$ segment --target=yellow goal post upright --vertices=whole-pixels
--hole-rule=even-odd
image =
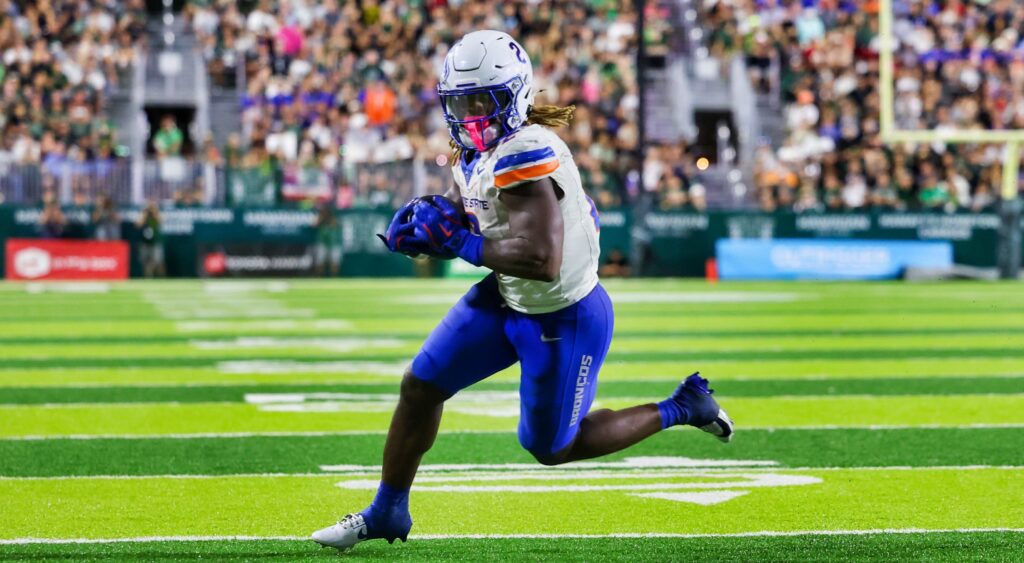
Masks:
[[[888,144],[903,143],[991,144],[1004,144],[1004,157],[1000,208],[1001,222],[998,253],[1000,276],[1005,279],[1017,279],[1020,271],[1021,253],[1021,203],[1018,197],[1018,177],[1024,140],[1024,130],[906,130],[897,129],[895,118],[895,75],[893,18],[894,14],[893,5],[896,0],[879,0],[880,76],[880,127],[882,140]]]

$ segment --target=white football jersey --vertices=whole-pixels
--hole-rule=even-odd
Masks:
[[[507,207],[499,199],[500,190],[548,177],[565,193],[559,202],[564,226],[562,265],[558,277],[551,283],[498,274],[499,290],[510,308],[520,312],[534,314],[553,312],[573,304],[588,295],[598,282],[599,248],[599,220],[593,202],[584,192],[578,169],[567,146],[555,133],[540,125],[528,125],[510,135],[489,151],[476,153],[473,161],[467,164],[464,158],[453,167],[453,173],[463,199],[465,211],[477,217],[482,235],[490,239],[501,239],[510,237]]]

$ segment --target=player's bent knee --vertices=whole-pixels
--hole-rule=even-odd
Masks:
[[[569,460],[566,456],[559,453],[552,454],[534,451],[530,451],[531,455],[541,464],[547,466],[557,466],[568,462]]]
[[[450,395],[435,385],[419,378],[410,370],[406,370],[401,383],[400,392],[401,401],[419,405],[437,405],[442,403],[448,399]]]
[[[528,442],[520,437],[520,444],[541,464],[547,466],[561,465],[570,461],[569,453],[572,448],[572,442],[556,451],[553,442],[538,443],[543,441]]]

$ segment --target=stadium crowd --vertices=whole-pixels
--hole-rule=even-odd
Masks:
[[[537,104],[577,105],[576,119],[564,136],[573,148],[585,179],[601,206],[615,206],[626,196],[628,171],[636,169],[638,95],[634,67],[636,13],[630,0],[507,2],[493,1],[461,2],[394,0],[373,3],[353,0],[259,0],[247,3],[224,0],[190,0],[185,10],[202,47],[215,84],[227,87],[238,72],[244,73],[243,134],[233,148],[236,160],[249,168],[273,161],[331,170],[344,165],[346,177],[354,178],[349,191],[341,194],[342,205],[395,203],[409,196],[415,179],[429,191],[442,191],[448,184],[449,137],[436,101],[436,76],[450,44],[464,33],[483,28],[503,29],[517,38],[534,58]]]
[[[694,182],[693,159],[684,144],[648,145],[644,163],[638,162],[635,6],[630,0],[499,2],[311,0],[187,0],[183,13],[197,38],[215,85],[230,89],[241,76],[242,131],[220,147],[206,138],[189,158],[227,170],[226,181],[255,185],[260,193],[280,192],[280,182],[315,185],[320,177],[339,189],[338,206],[394,206],[417,191],[442,192],[449,184],[449,137],[436,102],[435,77],[449,45],[466,31],[487,27],[505,30],[519,38],[534,59],[539,104],[577,105],[576,120],[562,135],[574,150],[585,184],[601,208],[617,207],[642,190],[654,192],[660,209],[705,210],[705,188]],[[707,0],[700,4],[710,55],[721,60],[742,55],[758,88],[780,96],[786,124],[784,143],[773,147],[766,143],[755,152],[755,192],[762,209],[839,210],[870,208],[987,210],[996,205],[1003,149],[998,145],[884,144],[879,137],[878,6],[875,0]],[[89,204],[118,162],[117,138],[103,111],[106,93],[125,84],[148,17],[144,0],[0,0],[0,168],[21,171],[2,180],[9,195],[33,182],[52,193],[58,170],[74,170],[73,204]],[[896,0],[896,121],[901,129],[1024,129],[1024,4],[1010,0]],[[157,156],[181,153],[182,132],[165,117],[153,140]],[[665,14],[651,11],[644,39],[651,53],[667,47]],[[199,205],[204,176],[193,190],[171,191],[180,205]]]
[[[84,184],[108,172],[117,158],[116,134],[104,116],[104,95],[130,77],[136,44],[143,35],[146,17],[144,0],[40,0],[33,2],[0,0],[0,133],[0,167],[24,171],[13,178],[22,182],[8,187],[12,190],[28,189],[27,183],[53,188],[54,177],[68,164],[76,172],[75,194],[85,194]]]
[[[767,92],[771,87],[773,61],[777,61],[778,85],[785,111],[786,139],[781,147],[760,146],[755,169],[757,195],[762,209],[786,208],[843,210],[873,207],[895,209],[989,209],[996,203],[1001,175],[1002,147],[992,145],[903,144],[889,147],[880,141],[878,2],[873,0],[711,0],[707,5],[710,53],[718,58],[745,57],[753,81]],[[895,112],[898,129],[1022,129],[1024,120],[1024,4],[1011,0],[903,0],[895,2],[896,77]]]

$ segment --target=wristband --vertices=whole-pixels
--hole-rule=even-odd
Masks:
[[[483,249],[484,237],[479,235],[475,235],[465,230],[465,235],[459,244],[456,254],[465,261],[478,267],[483,266]]]

